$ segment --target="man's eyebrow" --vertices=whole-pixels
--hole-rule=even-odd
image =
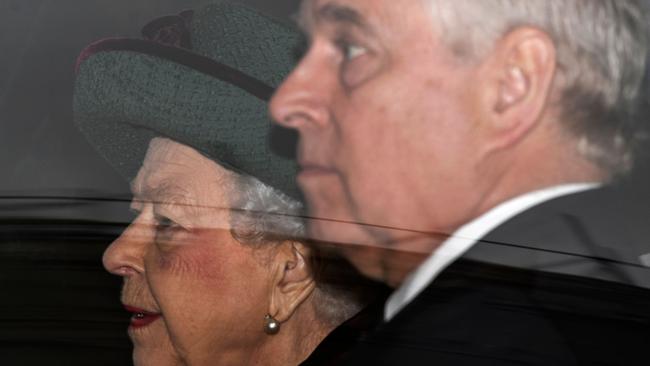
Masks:
[[[295,23],[303,32],[309,34],[312,28],[310,23],[312,23],[311,14],[312,4],[310,0],[303,0],[300,6],[298,13],[292,15],[291,18]]]
[[[334,23],[345,26],[353,26],[361,29],[365,31],[371,31],[371,28],[359,11],[351,7],[331,2],[333,3],[328,3],[317,9],[315,13],[315,22],[327,22]]]

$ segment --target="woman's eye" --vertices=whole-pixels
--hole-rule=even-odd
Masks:
[[[155,219],[156,221],[156,229],[159,231],[166,231],[174,229],[179,227],[179,225],[172,220],[166,217],[157,215]]]
[[[139,217],[141,213],[141,211],[139,208],[131,207],[129,209],[129,213],[131,216],[131,220],[129,221],[133,221]]]

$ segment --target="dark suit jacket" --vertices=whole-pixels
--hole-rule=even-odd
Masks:
[[[621,202],[617,189],[605,188],[562,197],[542,204],[515,217],[491,232],[462,258],[449,266],[417,297],[389,322],[379,325],[375,332],[363,339],[343,364],[398,365],[646,365],[650,362],[650,289],[642,287],[650,281],[650,272],[638,260],[639,255],[650,251],[650,212],[643,207]]]

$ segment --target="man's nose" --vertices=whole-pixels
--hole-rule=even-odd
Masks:
[[[279,87],[270,102],[270,112],[273,119],[282,126],[299,130],[305,127],[315,127],[322,126],[328,123],[329,117],[330,97],[335,83],[333,83],[331,74],[326,66],[318,62],[313,55],[308,54]]]
[[[136,219],[105,251],[103,257],[103,264],[106,270],[113,274],[125,277],[144,272],[144,256],[148,246],[153,238],[152,233],[153,228],[151,224]]]

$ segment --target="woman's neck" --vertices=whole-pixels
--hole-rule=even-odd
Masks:
[[[327,323],[318,318],[311,303],[306,301],[297,309],[289,319],[281,324],[280,331],[274,335],[268,335],[264,333],[262,320],[260,322],[259,333],[254,341],[247,347],[239,347],[235,349],[225,350],[221,349],[218,354],[204,354],[190,353],[185,363],[189,366],[210,366],[214,365],[227,366],[250,366],[254,365],[265,366],[297,366],[308,357],[322,341],[335,327],[326,325]]]
[[[279,334],[273,335],[268,335],[265,343],[254,352],[246,365],[285,366],[289,366],[298,365],[307,358],[322,341],[335,327],[326,325],[322,320],[317,318],[311,304],[302,304],[300,308],[294,313],[290,319],[282,324]]]

